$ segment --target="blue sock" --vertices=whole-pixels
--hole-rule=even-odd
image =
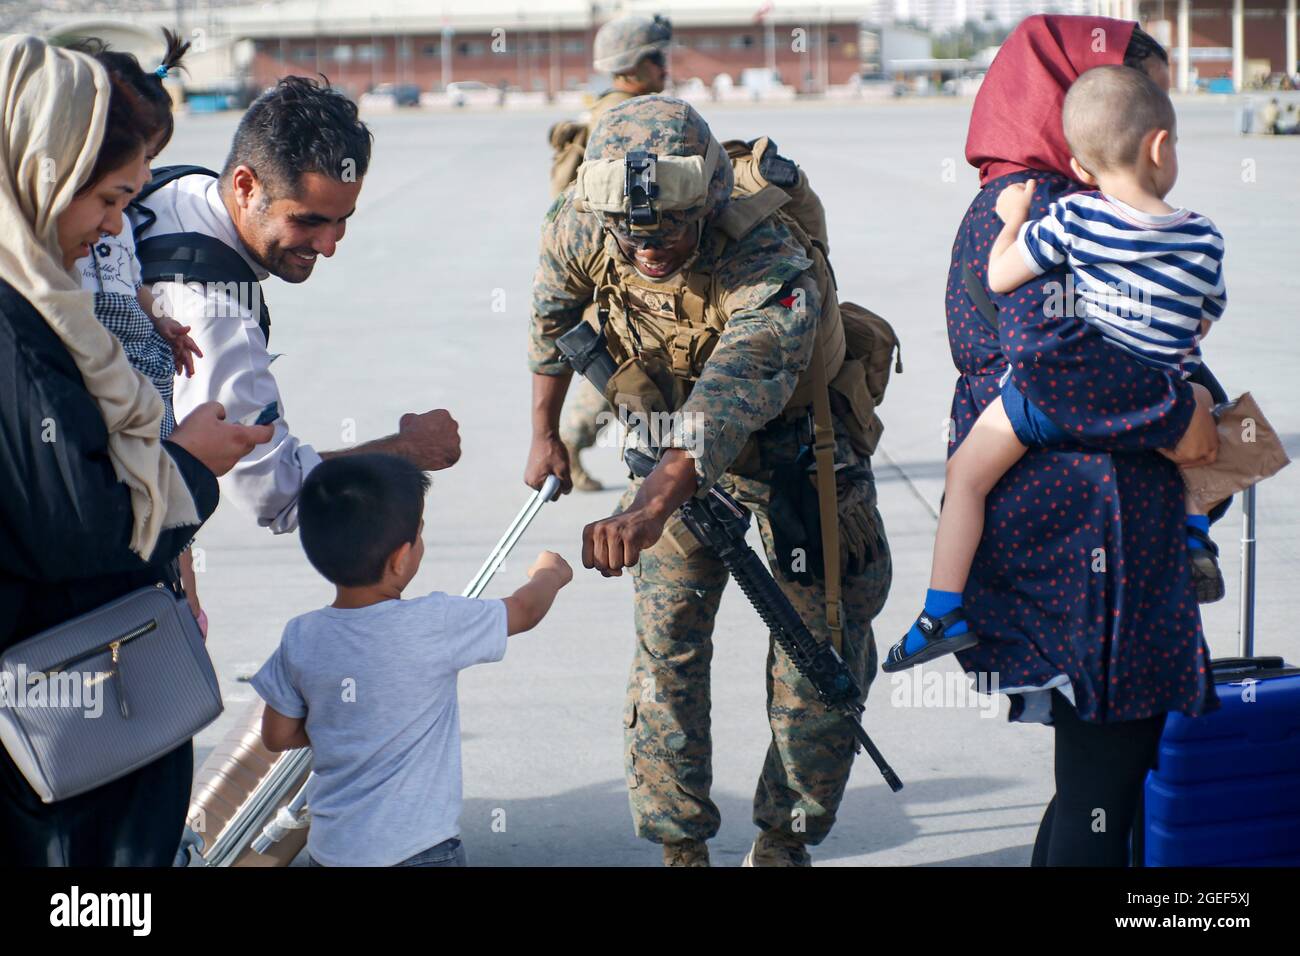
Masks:
[[[1204,533],[1208,534],[1210,523],[1208,516],[1200,515],[1186,515],[1186,524],[1189,529],[1197,529]],[[1204,548],[1203,543],[1189,533],[1187,540],[1188,548]]]
[[[923,610],[931,617],[937,619],[962,605],[962,593],[932,589],[928,589]],[[916,652],[926,643],[926,637],[915,622],[905,638],[904,651],[909,654]],[[963,620],[950,625],[946,632],[946,636],[954,636],[964,633],[968,630],[967,622]]]

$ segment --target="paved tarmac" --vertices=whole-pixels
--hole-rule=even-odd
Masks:
[[[296,434],[323,450],[392,432],[401,413],[447,406],[461,423],[465,454],[456,468],[437,474],[426,508],[426,559],[409,592],[460,591],[528,495],[520,480],[529,436],[525,334],[549,164],[545,133],[559,112],[403,113],[374,116],[375,154],[356,215],[338,252],[304,285],[266,282],[285,416]],[[923,595],[943,477],[944,429],[955,376],[945,340],[943,294],[952,238],[978,182],[962,155],[970,101],[937,101],[704,110],[719,138],[770,136],[806,169],[825,202],[841,295],[867,304],[892,321],[902,337],[905,372],[892,382],[882,412],[887,427],[874,466],[894,558],[894,591],[876,626],[881,652],[911,623]],[[633,643],[630,577],[606,580],[582,569],[537,631],[514,638],[506,661],[466,671],[461,681],[465,790],[463,833],[471,862],[480,865],[650,865],[659,862],[658,848],[633,836],[622,774],[622,702]],[[867,704],[866,725],[908,786],[893,796],[864,756],[857,765],[833,835],[813,854],[820,865],[1023,865],[1051,787],[1051,731],[1005,722],[1006,702],[962,694],[941,706],[907,706],[912,683],[878,676]],[[1300,137],[1245,138],[1235,134],[1235,100],[1180,100],[1180,182],[1170,199],[1212,217],[1226,237],[1229,308],[1206,345],[1207,360],[1231,392],[1251,389],[1295,456],[1300,445],[1296,304],[1300,299]],[[200,762],[255,695],[245,680],[273,649],[288,618],[330,602],[333,592],[306,562],[295,535],[273,536],[228,501],[202,531],[200,593],[211,620],[209,643],[227,701],[227,714],[196,738]],[[753,836],[750,802],[768,738],[762,693],[767,634],[737,588],[722,599],[713,670],[714,795],[724,820],[712,849],[715,864],[738,865]],[[1299,566],[1300,468],[1291,468],[1259,488],[1258,650],[1300,660],[1300,636],[1287,622],[1286,591]],[[612,447],[589,452],[590,466],[612,489],[547,505],[487,593],[502,596],[517,586],[538,549],[556,549],[578,567],[582,525],[610,513],[623,472]],[[184,117],[162,161],[222,165],[236,116]],[[1204,610],[1208,641],[1218,656],[1237,646],[1237,510],[1215,528],[1228,578],[1228,599]],[[950,659],[927,671],[957,674]]]

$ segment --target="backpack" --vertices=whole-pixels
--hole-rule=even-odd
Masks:
[[[217,178],[217,173],[205,167],[193,165],[174,165],[152,169],[151,178],[131,204],[132,219],[136,235],[136,253],[141,265],[142,284],[173,281],[208,283],[238,283],[241,290],[240,301],[248,301],[242,290],[253,292],[259,303],[258,325],[268,345],[271,324],[269,311],[257,276],[242,255],[217,238],[194,232],[171,233],[154,236],[147,235],[158,217],[140,202],[168,184],[186,176],[199,174]]]
[[[868,456],[874,452],[884,426],[875,410],[883,401],[892,370],[902,373],[901,346],[895,330],[885,319],[858,303],[839,301],[839,311],[845,338],[845,360],[830,383],[832,404],[847,426],[856,451]],[[806,247],[816,248],[835,282],[828,252],[829,245],[824,208],[804,173],[795,163],[779,155],[775,144],[767,136],[749,141],[730,140],[723,145],[733,166],[733,198],[754,197],[765,190],[778,189],[788,198],[774,212]]]

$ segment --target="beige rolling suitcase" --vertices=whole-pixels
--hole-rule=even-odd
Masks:
[[[189,840],[204,864],[215,866],[287,866],[305,846],[307,835],[306,825],[283,829],[278,842],[271,842],[265,854],[256,852],[251,845],[303,786],[310,772],[310,751],[270,752],[262,742],[260,733],[264,703],[258,700],[250,707],[197,771],[187,823],[197,840]]]

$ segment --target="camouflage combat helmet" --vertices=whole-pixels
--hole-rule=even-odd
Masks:
[[[728,203],[733,185],[732,163],[701,115],[685,101],[661,95],[635,97],[605,112],[592,130],[574,188],[574,203],[580,210],[594,212],[636,232],[670,231],[690,223],[718,215]],[[646,172],[644,158],[652,159]]]
[[[642,58],[652,53],[665,51],[671,39],[671,23],[659,14],[652,18],[632,15],[612,20],[601,27],[595,36],[593,54],[593,67],[596,71],[614,74],[632,73]]]

